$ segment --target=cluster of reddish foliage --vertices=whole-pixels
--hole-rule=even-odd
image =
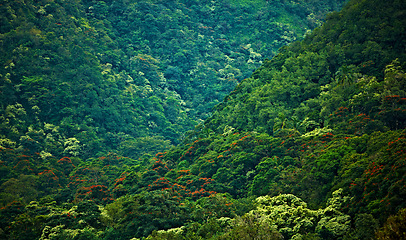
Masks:
[[[405,150],[406,142],[404,137],[399,137],[387,143],[388,147],[385,158],[391,161],[382,161],[383,158],[378,158],[375,160],[370,162],[363,172],[361,176],[354,180],[349,185],[349,190],[356,196],[353,200],[353,203],[359,207],[367,207],[372,202],[378,202],[381,206],[382,211],[392,211],[399,203],[399,199],[392,197],[406,191],[406,178],[405,171],[406,167],[405,154]]]
[[[89,175],[90,175],[90,169],[87,167],[83,168],[77,168],[75,174],[69,177],[69,180],[68,187],[72,189],[76,189],[79,186],[83,184],[88,182],[88,180],[83,177]]]
[[[353,180],[350,184],[349,188],[351,189],[353,187],[357,186],[356,182],[355,184]]]
[[[80,177],[73,177],[73,176],[69,178],[70,182],[69,182],[67,187],[70,188],[75,188],[80,185],[87,182],[87,180],[83,179],[78,178]]]
[[[75,167],[72,162],[70,158],[68,157],[64,157],[57,161],[59,164],[66,165],[71,165]]]
[[[71,217],[76,218],[76,216],[72,215],[69,211],[67,214],[66,212],[66,217],[71,218]]]
[[[78,189],[75,197],[75,201],[77,202],[85,199],[90,200],[97,200],[106,203],[113,201],[114,201],[114,199],[109,191],[107,186],[103,185],[91,185],[93,186],[86,187],[82,187]]]
[[[251,137],[250,135],[246,135],[244,136],[239,139],[238,139],[232,143],[230,145],[231,148],[226,151],[234,150],[232,149],[238,150],[234,148],[237,146],[245,146],[242,144],[247,143],[248,138],[247,140],[247,138]],[[238,135],[238,133],[234,133],[233,135]]]
[[[177,173],[179,174],[179,178],[178,176],[175,181],[177,181],[187,176],[190,176],[191,174],[190,170],[178,170]]]
[[[59,179],[52,170],[45,170],[37,174],[40,176],[42,176],[42,175],[46,177],[47,178],[55,180],[58,180]]]
[[[181,201],[182,199],[189,198],[196,199],[216,194],[216,192],[206,190],[205,188],[212,184],[214,180],[210,178],[200,178],[196,180],[190,179],[194,177],[189,170],[177,170],[178,177],[172,183],[170,180],[162,176],[166,173],[170,171],[170,170],[162,160],[157,159],[153,165],[152,170],[156,171],[161,177],[155,179],[152,183],[148,185],[148,191],[161,191],[169,193],[172,197],[178,201]],[[164,155],[159,154],[158,158],[159,156],[160,158]],[[185,184],[181,184],[182,181]]]
[[[148,189],[151,190],[161,189],[164,190],[170,187],[171,185],[171,183],[165,177],[161,177],[161,178],[156,179],[153,183],[148,185]]]
[[[187,144],[188,148],[183,152],[179,159],[180,160],[184,159],[185,160],[189,160],[193,158],[197,153],[198,155],[197,151],[200,150],[205,149],[204,146],[208,146],[210,144],[207,140],[205,141],[200,138],[191,143]]]
[[[209,184],[213,182],[214,180],[210,178],[199,178],[198,182],[199,181],[202,182],[202,183],[201,187],[205,187],[204,186]]]
[[[62,171],[67,175],[69,175],[69,174],[76,166],[74,165],[69,157],[64,157],[57,161],[57,163],[62,167]]]
[[[148,190],[159,190],[169,192],[173,198],[177,199],[177,201],[181,201],[181,200],[189,197],[195,200],[204,197],[208,197],[217,193],[214,191],[207,191],[204,187],[209,184],[214,180],[208,179],[202,180],[205,182],[200,185],[200,189],[195,186],[197,184],[193,180],[189,180],[186,182],[186,186],[176,183],[172,184],[168,179],[162,177],[154,181],[152,184],[148,185]]]
[[[376,175],[380,175],[382,173],[379,173],[383,170],[384,166],[385,165],[378,165],[374,162],[372,162],[372,163],[369,167],[369,168],[364,171],[364,175],[369,176],[367,175],[372,176],[376,174]]]
[[[170,171],[170,170],[165,163],[163,163],[161,159],[155,159],[155,161],[152,167],[152,170],[155,171],[162,176],[166,174],[166,173]]]
[[[405,157],[406,149],[406,138],[404,137],[400,137],[394,141],[388,142],[388,147],[386,150],[391,153],[393,157],[397,157],[402,158],[402,156]]]
[[[385,107],[386,108],[378,113],[381,114],[388,112],[396,111],[405,112],[406,110],[406,109],[401,109],[404,108],[404,104],[406,103],[406,98],[402,98],[398,95],[389,95],[384,97],[383,103]]]
[[[333,135],[335,134],[333,134],[330,132],[327,133],[323,135],[322,134],[322,138],[324,138],[326,140],[330,139],[335,136]]]
[[[357,135],[361,135],[365,133],[365,130],[369,123],[374,122],[375,120],[371,118],[371,117],[363,113],[362,113],[353,117],[348,123],[346,129],[348,134],[349,133]]]
[[[190,155],[194,154],[193,150],[194,148],[194,146],[190,146],[182,155],[180,158],[180,160],[188,155],[192,156]]]
[[[161,159],[163,158],[166,153],[165,151],[165,153],[159,152],[155,155],[156,158]]]
[[[187,170],[179,170],[178,173],[180,173],[182,175],[187,174],[185,175],[189,175],[190,174],[190,170],[186,169]]]
[[[405,140],[405,138],[401,137],[399,137],[399,138],[393,141],[388,143],[388,146],[391,146],[393,144],[397,144],[395,143],[401,142]]]
[[[206,190],[202,188],[198,190],[196,190],[190,194],[192,198],[193,199],[195,200],[200,198],[203,197],[211,197],[209,196],[213,195],[217,193],[214,191],[206,191]]]
[[[362,63],[361,66],[363,68],[371,66],[375,64],[372,60],[368,60],[370,61],[364,62]]]
[[[116,180],[114,184],[114,186],[116,186],[122,184],[123,184],[123,182],[126,178],[128,174],[125,172],[123,173],[122,173],[120,177],[117,179]]]
[[[396,101],[401,98],[400,97],[399,95],[387,95],[389,96],[385,96],[385,101],[391,101],[396,100]]]
[[[15,169],[21,172],[29,172],[31,175],[34,171],[29,160],[25,159],[22,160],[18,161],[18,163],[14,166],[14,170]],[[30,156],[23,155],[18,156],[21,158],[27,158]]]
[[[330,117],[339,118],[347,118],[349,115],[349,109],[346,107],[339,107],[334,113],[329,115]]]

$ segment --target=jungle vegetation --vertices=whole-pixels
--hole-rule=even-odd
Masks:
[[[0,239],[253,239],[406,239],[406,129],[406,2],[399,0],[351,0],[347,1],[289,0],[188,1],[132,0],[81,1],[43,0],[3,1],[0,5],[0,78]]]

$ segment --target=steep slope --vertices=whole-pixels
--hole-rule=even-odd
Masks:
[[[304,41],[296,42],[288,47],[282,48],[277,56],[266,62],[249,78],[242,81],[223,103],[217,105],[213,117],[207,120],[204,125],[214,131],[221,133],[227,125],[239,130],[264,132],[272,134],[279,129],[286,116],[293,117],[301,122],[307,118],[319,125],[323,125],[331,111],[338,107],[339,101],[333,106],[327,105],[321,100],[320,93],[333,88],[334,82],[343,85],[355,83],[358,73],[378,77],[378,81],[382,83],[385,66],[397,58],[404,64],[405,29],[404,14],[398,9],[403,9],[405,4],[400,1],[379,2],[371,1],[355,1],[347,5],[341,13],[333,13],[328,16],[328,22],[308,35]],[[369,114],[370,109],[363,112]],[[386,11],[377,11],[382,8]]]
[[[327,22],[304,39],[281,49],[278,55],[267,61],[220,103],[211,117],[190,132],[182,144],[166,152],[159,152],[153,158],[135,160],[112,153],[104,156],[89,158],[84,161],[78,157],[57,158],[28,150],[34,149],[37,143],[31,140],[44,135],[58,138],[58,127],[47,124],[43,132],[30,131],[31,138],[21,138],[27,149],[1,148],[0,170],[2,174],[0,221],[0,237],[8,239],[52,238],[121,239],[143,238],[154,239],[307,239],[383,239],[384,235],[396,240],[405,233],[404,225],[406,189],[406,129],[406,108],[405,37],[406,7],[404,1],[351,0],[342,11],[329,15]],[[19,105],[7,110],[10,126],[24,126],[12,115],[24,114]],[[68,153],[77,151],[76,139],[70,139],[64,149]],[[46,144],[57,147],[51,138],[47,138]],[[16,143],[4,140],[3,143],[11,146]],[[246,1],[235,1],[243,6]],[[27,82],[39,82],[28,78]],[[11,127],[6,130],[15,133]]]
[[[405,116],[405,74],[401,67],[405,65],[405,4],[400,1],[351,1],[341,12],[330,14],[326,23],[303,40],[282,48],[277,56],[266,62],[249,78],[242,81],[230,95],[217,106],[213,116],[189,134],[189,141],[184,147],[169,153],[166,157],[169,161],[188,166],[194,174],[213,178],[225,184],[237,196],[249,193],[256,195],[294,192],[308,201],[323,202],[328,192],[349,180],[349,169],[359,163],[359,174],[352,177],[359,178],[377,163],[372,158],[380,158],[389,169],[398,164],[404,165],[403,151],[398,152],[399,156],[392,160],[384,146],[393,142],[404,141]],[[211,159],[216,159],[211,167],[204,162]],[[208,172],[202,173],[202,167],[208,168]],[[358,160],[353,159],[357,154],[361,154]],[[312,181],[319,186],[313,189]],[[403,181],[401,175],[396,180]],[[182,156],[187,156],[186,163]],[[290,181],[288,176],[295,178]],[[403,147],[397,146],[398,151]]]
[[[71,155],[86,158],[114,151],[129,157],[137,158],[144,154],[151,154],[177,144],[183,133],[208,116],[209,110],[234,88],[237,83],[252,73],[261,63],[264,57],[273,55],[279,47],[302,37],[306,30],[317,26],[326,12],[338,9],[344,1],[332,1],[327,4],[323,1],[269,3],[261,1],[228,1],[61,1],[3,1],[1,5],[1,58],[1,138],[3,147],[26,148],[20,138],[32,138],[38,146],[32,152],[43,152],[59,158],[64,156],[65,143],[70,146],[67,139],[75,137],[77,151],[70,151]],[[44,122],[58,128],[60,136],[48,141],[46,137],[47,131]],[[52,140],[54,146],[43,147]],[[37,140],[31,135],[39,135]]]
[[[281,49],[279,54],[266,62],[219,104],[211,117],[189,134],[184,146],[180,146],[163,155],[163,161],[171,171],[160,176],[171,184],[188,185],[182,179],[208,179],[208,183],[202,185],[201,194],[206,191],[225,192],[236,198],[267,195],[292,194],[300,197],[314,209],[323,207],[333,193],[339,190],[343,202],[339,209],[342,213],[327,225],[325,231],[319,228],[310,220],[308,227],[323,239],[345,237],[351,239],[363,239],[362,221],[369,222],[373,228],[368,234],[372,238],[378,223],[382,224],[390,214],[395,214],[405,208],[406,188],[404,183],[406,170],[405,145],[406,100],[405,49],[406,44],[405,29],[405,3],[401,1],[351,1],[341,12],[330,14],[326,23],[304,39]],[[269,218],[269,223],[277,225],[277,230],[289,239],[306,231],[300,223],[286,228],[286,221],[271,217],[274,213],[270,210],[266,214],[261,210],[262,217]],[[232,225],[241,231],[247,222],[254,221],[257,227],[262,223],[261,216],[250,220],[239,220],[241,225]],[[171,176],[170,172],[190,171],[187,176]],[[268,208],[278,212],[277,202]],[[392,234],[404,234],[400,226],[399,232]],[[349,232],[351,221],[354,229]],[[180,235],[184,236],[188,232],[181,231]],[[303,215],[299,221],[307,221]],[[206,224],[214,228],[215,223]]]

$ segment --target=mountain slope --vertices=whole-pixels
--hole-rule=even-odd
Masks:
[[[11,147],[1,149],[1,183],[0,236],[7,239],[53,238],[122,239],[142,238],[153,239],[326,239],[382,239],[385,235],[397,240],[406,231],[404,225],[406,189],[406,146],[405,37],[405,5],[403,1],[351,0],[342,11],[329,15],[327,22],[304,39],[281,49],[279,54],[270,60],[266,60],[250,77],[244,80],[215,109],[213,115],[188,134],[183,143],[165,152],[159,152],[153,158],[133,159],[112,153],[83,160],[76,153],[79,148],[77,139],[69,138],[65,146],[58,145],[58,139],[63,138],[56,125],[44,124],[44,131],[31,129],[28,137],[21,138],[24,148],[16,146],[12,141],[2,140]],[[24,116],[21,106],[15,105],[7,109],[9,135],[25,125],[11,116]],[[47,147],[70,155],[61,158],[29,150],[37,148],[40,137],[45,136]],[[154,142],[144,137],[139,145],[129,143],[127,150],[132,152]],[[157,62],[146,54],[135,59],[136,64]],[[26,78],[26,82],[32,84],[41,83],[40,79]],[[246,1],[238,1],[237,4],[245,5]]]
[[[303,40],[282,48],[277,56],[267,61],[220,103],[211,117],[189,134],[184,146],[180,146],[163,156],[164,161],[177,171],[191,170],[188,179],[199,178],[210,179],[210,184],[203,189],[232,194],[234,198],[268,195],[277,198],[278,194],[293,194],[301,198],[313,208],[321,208],[336,190],[341,190],[347,204],[340,209],[343,222],[331,223],[326,232],[313,229],[323,239],[344,237],[345,233],[337,231],[340,227],[347,228],[350,220],[356,227],[345,235],[349,239],[360,239],[363,231],[359,221],[368,221],[372,224],[383,224],[388,216],[404,209],[406,160],[404,151],[405,147],[406,97],[405,86],[405,4],[400,1],[350,1],[342,11],[328,15],[326,24],[314,31]],[[302,232],[286,232],[282,223],[276,227],[285,237],[290,238]],[[171,174],[161,175],[170,182],[181,183],[181,178],[172,178]],[[268,220],[275,225],[277,218]],[[256,223],[262,224],[259,216]],[[242,225],[233,225],[239,229]],[[333,224],[338,224],[334,231]],[[374,236],[374,228],[370,236]]]
[[[279,54],[271,60],[266,62],[249,78],[241,82],[225,101],[217,106],[213,117],[206,121],[205,126],[217,132],[222,132],[226,125],[242,130],[265,132],[272,134],[278,127],[279,115],[296,117],[299,121],[303,121],[306,117],[320,125],[327,120],[322,108],[328,107],[317,99],[322,89],[335,82],[347,83],[355,80],[353,74],[364,74],[379,77],[378,81],[382,81],[383,72],[386,65],[398,57],[403,64],[405,40],[404,29],[404,14],[398,10],[405,6],[402,2],[387,2],[359,1],[349,3],[341,13],[333,13],[328,16],[328,22],[306,37],[304,41],[294,43],[288,47],[282,48]],[[385,11],[377,11],[377,9],[385,9]],[[332,113],[330,108],[328,114]],[[320,110],[321,114],[317,115]]]
[[[253,70],[258,67],[265,56],[272,56],[279,47],[302,37],[305,31],[319,25],[325,13],[339,8],[344,1],[332,1],[327,4],[323,1],[270,3],[265,1],[216,2],[206,1],[76,1],[72,2],[56,1],[3,1],[0,32],[2,44],[1,53],[1,115],[4,123],[1,127],[1,138],[15,147],[21,146],[20,138],[31,134],[28,127],[33,131],[46,132],[44,122],[58,127],[62,138],[55,142],[61,148],[69,138],[76,138],[81,146],[75,154],[87,158],[113,151],[134,158],[168,148],[179,143],[183,133],[208,116],[210,109],[232,90],[237,83],[250,75]],[[61,151],[44,146],[44,139],[37,139],[38,147],[34,152],[45,152],[59,158],[64,156]],[[7,114],[17,108],[20,115]]]

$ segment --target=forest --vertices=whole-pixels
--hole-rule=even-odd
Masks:
[[[399,0],[274,0],[224,0],[220,1],[194,0],[86,0],[0,0],[0,239],[80,240],[85,239],[151,240],[156,239],[274,239],[317,240],[406,239],[406,2]]]

